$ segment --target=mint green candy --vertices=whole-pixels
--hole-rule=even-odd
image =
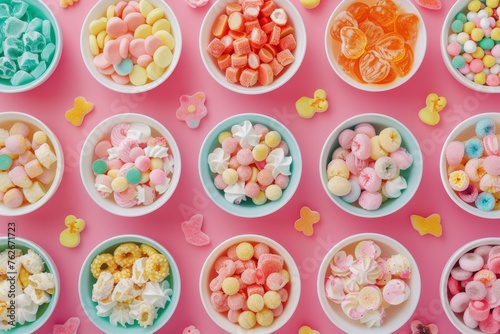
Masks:
[[[8,37],[3,41],[3,45],[4,55],[12,60],[17,60],[24,52],[24,45],[22,41],[22,40],[12,37]]]
[[[41,61],[38,65],[31,73],[32,76],[36,79],[42,76],[45,72],[47,68],[47,66],[45,62],[43,61]]]
[[[15,17],[20,19],[24,16],[27,11],[28,7],[28,5],[26,2],[18,0],[12,0],[10,5],[10,9],[11,15]]]
[[[12,159],[9,155],[5,154],[0,154],[0,170],[8,170],[12,165]]]
[[[125,176],[128,183],[131,184],[136,185],[134,184],[139,184],[142,178],[142,173],[136,168],[132,168],[128,170],[127,171]]]
[[[459,69],[463,67],[466,63],[465,59],[462,56],[458,55],[459,56],[455,56],[452,60],[452,66],[455,68]]]
[[[132,60],[129,58],[124,58],[119,64],[115,64],[114,67],[115,70],[117,74],[124,76],[130,74],[132,71],[134,65]]]
[[[46,41],[44,36],[40,33],[36,31],[32,31],[24,34],[22,40],[23,38],[23,42],[25,50],[26,51],[34,53],[41,53],[44,49],[46,45]]]
[[[93,162],[92,167],[93,172],[97,175],[106,173],[108,169],[107,163],[103,160],[102,159],[98,159]]]
[[[14,86],[18,86],[26,84],[34,80],[34,77],[29,73],[23,70],[18,70],[14,75],[11,80],[11,84]]]
[[[482,39],[477,44],[484,50],[490,50],[494,47],[495,43],[491,38],[486,37]]]
[[[20,38],[22,35],[27,29],[28,23],[17,18],[12,16],[8,18],[7,18],[4,23],[1,31],[3,35],[7,37]]]
[[[0,78],[9,80],[13,77],[17,70],[17,66],[15,62],[12,60],[6,57],[0,57]]]
[[[22,56],[21,56],[17,59],[18,63],[20,69],[25,71],[29,73],[30,72],[32,71],[38,66],[39,62],[39,55],[31,52],[24,52]]]

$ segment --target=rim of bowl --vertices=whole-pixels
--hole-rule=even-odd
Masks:
[[[165,11],[165,16],[171,24],[171,33],[174,38],[175,43],[172,61],[160,78],[140,86],[135,86],[131,84],[122,85],[114,82],[110,77],[99,72],[94,66],[92,61],[94,57],[90,51],[88,39],[88,27],[91,21],[100,17],[99,13],[105,13],[105,8],[111,4],[115,4],[119,0],[101,0],[96,2],[86,16],[80,33],[80,50],[83,61],[89,73],[93,76],[95,80],[105,87],[116,92],[128,94],[133,94],[142,93],[153,89],[159,86],[167,80],[173,73],[180,59],[182,48],[182,34],[179,22],[174,12],[167,2],[160,0],[148,0],[151,4],[157,8],[161,8]],[[123,0],[127,2],[139,2],[135,0]],[[99,8],[103,8],[102,12]]]
[[[3,118],[8,118],[12,119],[12,122],[19,121],[25,122],[36,128],[45,132],[49,138],[52,146],[58,159],[57,162],[56,173],[53,181],[43,197],[33,204],[26,204],[16,208],[8,208],[2,204],[0,206],[0,214],[8,216],[18,216],[30,213],[40,208],[49,201],[58,189],[63,177],[64,165],[64,154],[60,143],[57,137],[49,127],[39,119],[26,113],[14,111],[0,112],[0,121],[1,123]]]
[[[166,307],[163,314],[165,319],[159,321],[160,317],[155,319],[152,326],[146,329],[142,327],[115,327],[123,333],[152,333],[157,331],[169,321],[174,314],[180,300],[181,290],[181,280],[179,268],[170,252],[159,242],[149,237],[133,234],[124,234],[109,238],[101,242],[90,251],[86,257],[81,267],[78,280],[78,292],[80,303],[87,317],[96,327],[105,332],[108,328],[103,328],[99,323],[104,321],[108,323],[112,326],[107,317],[100,317],[96,315],[94,303],[89,295],[83,295],[82,285],[86,280],[84,276],[89,277],[89,281],[94,279],[90,271],[90,265],[93,259],[98,255],[102,253],[107,249],[112,247],[116,248],[119,244],[127,242],[140,243],[144,243],[153,247],[158,251],[166,256],[170,268],[169,275],[173,275],[172,279],[175,284],[176,289],[174,290],[169,303]],[[103,320],[96,323],[94,319]]]
[[[300,182],[302,171],[302,161],[300,148],[294,136],[289,129],[280,122],[273,118],[266,115],[254,113],[245,113],[228,117],[217,124],[212,129],[206,136],[202,144],[199,155],[198,162],[199,177],[206,194],[219,208],[233,215],[246,218],[256,218],[270,215],[285,206],[295,193]],[[210,170],[207,160],[214,147],[211,143],[216,141],[219,133],[228,130],[234,125],[241,123],[246,120],[251,120],[252,124],[258,122],[266,125],[269,129],[278,131],[289,148],[289,154],[292,158],[293,173],[290,176],[290,181],[287,187],[283,191],[282,197],[276,201],[268,201],[264,204],[259,206],[255,205],[244,206],[232,203],[225,199],[222,191],[216,188],[213,181],[213,174]],[[207,177],[210,177],[211,182],[206,182]]]
[[[446,148],[450,142],[455,140],[463,131],[474,126],[480,119],[493,117],[497,119],[495,122],[500,128],[500,113],[496,112],[486,112],[488,113],[477,114],[466,119],[459,123],[450,133],[443,144],[440,156],[440,175],[443,187],[451,200],[459,207],[463,210],[477,217],[492,219],[500,219],[500,210],[482,211],[460,199],[458,195],[448,185],[448,179],[446,155]]]
[[[411,1],[395,1],[400,5],[406,6],[404,13],[412,13],[418,16],[419,20],[419,33],[413,49],[414,53],[414,62],[411,71],[405,76],[387,84],[382,85],[368,84],[363,84],[357,81],[343,71],[338,65],[335,57],[331,51],[333,43],[329,33],[331,27],[333,23],[334,17],[349,4],[355,1],[346,0],[339,3],[328,19],[324,35],[325,36],[324,45],[327,58],[330,65],[339,78],[352,87],[365,91],[372,92],[379,92],[391,90],[402,85],[411,79],[421,66],[427,50],[427,36],[425,23],[421,14],[417,7]],[[419,50],[421,57],[415,57],[416,54],[415,49]]]
[[[301,286],[300,274],[296,262],[286,248],[273,239],[262,235],[254,234],[244,234],[231,237],[222,242],[212,250],[205,260],[200,273],[199,284],[199,291],[202,304],[207,314],[213,322],[226,331],[233,333],[244,334],[267,334],[276,331],[287,323],[294,313],[297,307],[300,298]],[[241,328],[238,324],[234,324],[228,321],[226,316],[215,311],[210,303],[208,294],[209,292],[209,280],[213,265],[218,256],[233,245],[244,241],[249,242],[257,243],[261,242],[267,245],[276,253],[283,257],[290,274],[290,281],[289,298],[286,303],[283,313],[287,312],[287,315],[283,314],[276,318],[271,325],[272,330],[268,327],[263,327],[259,326],[248,330]],[[218,317],[214,319],[213,315]]]
[[[223,73],[214,62],[214,58],[205,51],[208,44],[213,36],[205,37],[213,30],[210,28],[213,24],[213,19],[209,20],[209,16],[214,16],[214,20],[218,16],[217,14],[223,13],[226,4],[236,2],[236,0],[216,0],[208,10],[202,22],[199,37],[199,52],[205,68],[212,78],[219,84],[229,90],[237,93],[249,95],[254,95],[267,93],[276,90],[288,82],[293,77],[300,67],[305,56],[307,45],[307,39],[306,28],[301,15],[293,3],[286,0],[275,0],[276,4],[285,9],[289,19],[292,20],[295,33],[301,32],[300,41],[297,37],[297,46],[293,53],[295,58],[294,62],[286,67],[282,73],[269,85],[265,86],[258,84],[252,87],[245,87],[239,84],[232,84],[227,81]]]
[[[18,325],[8,331],[10,333],[17,334],[17,333],[21,334],[26,333],[26,330],[34,332],[44,325],[52,315],[57,305],[59,299],[61,286],[59,274],[58,270],[52,258],[46,250],[38,244],[30,240],[16,236],[11,242],[15,242],[15,247],[20,246],[33,250],[42,257],[46,266],[53,275],[56,288],[46,309],[42,315],[33,322],[26,323],[23,325]],[[9,238],[8,236],[0,236],[0,245],[6,245],[6,250],[10,249]]]
[[[458,261],[461,256],[471,250],[484,245],[500,245],[500,238],[496,237],[488,237],[474,240],[471,241],[462,246],[452,254],[446,263],[442,272],[439,284],[439,292],[442,306],[448,319],[457,329],[463,333],[480,334],[484,332],[467,327],[457,316],[457,314],[451,310],[449,302],[447,285],[451,270]]]
[[[378,245],[383,244],[383,246],[394,249],[400,254],[404,255],[412,262],[411,293],[409,298],[406,302],[405,307],[410,308],[406,311],[408,314],[407,318],[393,317],[393,319],[396,319],[391,327],[386,326],[366,328],[360,327],[356,329],[356,333],[361,333],[384,334],[390,332],[394,332],[400,328],[410,319],[418,304],[420,298],[421,288],[421,278],[419,269],[417,263],[412,255],[405,246],[395,239],[383,234],[375,233],[362,233],[349,236],[335,244],[328,252],[323,259],[318,271],[317,282],[317,293],[319,301],[324,312],[332,323],[342,330],[348,333],[353,333],[353,329],[349,325],[345,326],[344,321],[340,322],[331,314],[335,312],[326,296],[324,289],[325,280],[330,261],[337,252],[352,244],[365,240],[370,240],[375,241]],[[416,295],[416,298],[410,299]]]
[[[467,4],[471,1],[467,0],[457,0],[450,9],[447,14],[443,22],[441,33],[441,37],[440,46],[442,58],[445,65],[448,70],[453,77],[459,82],[466,87],[473,90],[483,93],[500,93],[500,86],[492,86],[480,85],[468,79],[463,75],[456,69],[451,65],[451,59],[447,52],[448,38],[450,34],[451,24],[456,14],[463,11],[467,8]]]
[[[80,174],[82,182],[87,193],[98,206],[107,211],[116,215],[124,217],[135,217],[145,215],[153,212],[162,207],[173,195],[180,181],[181,169],[181,157],[179,148],[173,136],[167,128],[154,118],[142,114],[132,113],[126,113],[124,114],[117,114],[105,119],[94,127],[85,140],[80,155]],[[90,176],[95,177],[90,168],[94,154],[94,147],[105,135],[111,131],[111,128],[119,122],[133,123],[136,122],[144,122],[167,139],[171,153],[174,158],[174,170],[169,188],[151,204],[146,206],[141,205],[130,208],[124,208],[117,205],[113,200],[109,200],[98,195]],[[89,171],[84,168],[88,159],[88,163]],[[100,130],[105,127],[105,131]]]
[[[43,1],[31,0],[23,0],[29,2],[29,6],[35,7],[42,12],[51,23],[53,27],[54,32],[57,43],[54,55],[50,64],[42,75],[38,78],[28,83],[23,85],[17,86],[6,85],[0,84],[0,92],[5,93],[18,93],[28,91],[35,88],[39,86],[47,80],[53,73],[56,69],[58,65],[61,58],[63,46],[63,41],[61,29],[55,16],[53,12],[49,8]]]
[[[347,213],[357,216],[367,218],[377,218],[389,215],[401,209],[409,203],[419,188],[423,172],[423,158],[419,143],[413,134],[403,123],[392,117],[387,115],[375,113],[366,113],[353,116],[342,122],[334,128],[327,138],[321,151],[319,167],[319,173],[322,185],[329,198],[340,208]],[[413,158],[413,165],[417,170],[415,177],[416,186],[411,188],[407,187],[400,197],[391,199],[394,209],[380,210],[382,207],[376,210],[366,210],[360,207],[353,206],[351,203],[344,202],[341,198],[330,193],[327,186],[328,180],[326,171],[326,167],[331,159],[329,152],[332,145],[342,130],[352,128],[356,125],[362,123],[373,123],[373,121],[367,121],[366,118],[376,118],[376,122],[387,122],[394,123],[406,132],[404,136],[408,136],[418,149],[417,152],[410,152]],[[406,200],[406,202],[401,206],[394,205],[397,200],[401,201]]]

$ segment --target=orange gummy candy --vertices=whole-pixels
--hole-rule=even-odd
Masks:
[[[394,23],[395,31],[397,32],[404,38],[405,42],[411,42],[415,41],[418,34],[419,18],[415,14],[411,13],[404,13],[398,15]]]
[[[368,15],[368,19],[378,25],[385,27],[391,25],[395,21],[397,14],[397,9],[396,11],[392,8],[388,6],[382,5],[371,6]]]
[[[363,80],[369,83],[374,83],[379,82],[386,78],[389,73],[390,69],[390,64],[385,60],[381,58],[380,54],[376,51],[370,50],[363,55],[360,60],[359,64],[359,68],[360,74]]]
[[[341,48],[342,53],[349,59],[356,59],[362,56],[365,50],[367,43],[367,39],[364,33],[360,29],[352,27],[343,27],[340,32],[340,36],[342,41]]]
[[[411,215],[410,218],[413,227],[418,231],[420,235],[430,234],[438,237],[442,237],[442,230],[441,219],[440,215],[435,213],[427,217],[423,217],[418,215]]]
[[[368,5],[362,2],[354,2],[345,10],[350,13],[351,13],[358,23],[358,24],[366,20],[368,16],[369,9]]]
[[[341,40],[340,32],[343,27],[353,27],[357,28],[358,24],[356,20],[353,15],[349,12],[345,11],[342,11],[335,17],[332,26],[330,30],[330,34],[332,38],[338,41],[342,41]]]
[[[388,74],[385,78],[380,81],[376,82],[376,84],[387,84],[393,82],[397,77],[398,76],[394,68],[392,66],[389,68],[389,72]]]
[[[399,77],[403,77],[407,75],[409,73],[413,66],[414,59],[414,55],[411,47],[407,44],[406,43],[404,47],[405,49],[405,53],[403,57],[399,60],[395,62],[392,63],[392,66],[396,72]]]
[[[390,0],[378,0],[376,4],[377,6],[381,6],[386,7],[392,11],[396,12],[397,14],[398,10],[398,6],[394,1]]]
[[[391,32],[384,35],[378,39],[375,45],[375,49],[380,55],[383,59],[392,62],[402,59],[405,53],[405,42],[403,37],[399,33],[395,32]]]
[[[378,39],[384,34],[384,30],[379,26],[375,25],[372,21],[366,20],[359,25],[359,29],[364,33],[367,38],[368,42],[367,43],[366,49],[369,49],[373,47]]]

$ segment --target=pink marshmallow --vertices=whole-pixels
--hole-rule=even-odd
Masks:
[[[491,155],[491,156],[486,157],[483,162],[483,166],[486,173],[496,176],[500,175],[500,156]]]
[[[367,123],[361,123],[357,125],[356,125],[354,129],[355,132],[358,133],[362,133],[366,135],[370,138],[375,136],[376,134],[375,128],[371,124]]]
[[[453,296],[450,300],[450,307],[454,313],[461,313],[465,311],[469,305],[470,300],[465,292],[460,292]]]
[[[345,129],[340,133],[338,138],[340,146],[345,149],[350,149],[353,140],[357,133],[350,129]]]
[[[382,181],[378,175],[376,173],[374,168],[370,167],[366,167],[359,173],[358,178],[359,182],[363,189],[367,190],[369,192],[376,192],[380,189]]]
[[[382,195],[378,192],[371,192],[364,190],[361,194],[358,200],[359,205],[366,210],[374,210],[378,209],[381,205],[382,201]]]
[[[362,133],[357,133],[359,134],[356,134],[352,141],[351,148],[352,153],[359,159],[364,160],[370,157],[372,149],[371,148],[371,143],[370,139],[367,135]]]
[[[490,313],[490,309],[489,305],[486,300],[470,300],[469,305],[469,312],[471,317],[475,320],[479,322],[487,319]]]
[[[464,145],[462,142],[458,141],[451,141],[446,148],[445,153],[446,159],[448,163],[451,167],[458,166],[461,162],[464,156],[465,148],[464,150]]]

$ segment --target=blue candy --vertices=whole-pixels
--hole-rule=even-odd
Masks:
[[[130,74],[132,70],[134,65],[132,60],[128,58],[124,58],[119,64],[115,64],[114,67],[115,70],[117,74],[122,75],[122,76]]]
[[[6,37],[20,38],[22,35],[27,29],[28,23],[19,19],[15,17],[10,17],[5,20],[5,21],[2,27],[2,34]]]
[[[9,37],[4,40],[3,45],[4,55],[12,60],[16,60],[23,54],[24,50],[24,46],[23,42],[19,39],[11,37]]]
[[[17,70],[17,66],[15,62],[10,59],[6,57],[1,57],[0,60],[0,78],[3,79],[11,79],[14,75]]]
[[[348,203],[352,203],[356,201],[359,197],[361,193],[361,189],[359,183],[352,179],[349,179],[349,181],[351,185],[351,190],[347,195],[343,196],[341,196],[342,200],[343,200]]]
[[[481,192],[478,196],[475,202],[475,204],[478,209],[482,211],[491,211],[495,207],[496,201],[494,196],[490,193],[486,192]]]
[[[496,132],[496,126],[493,120],[492,120],[488,118],[483,118],[477,122],[475,129],[475,132],[478,137],[483,138],[489,135],[497,133]]]
[[[471,159],[476,158],[480,158],[483,154],[484,152],[483,141],[477,138],[471,138],[465,142],[464,148],[466,156]]]
[[[46,45],[46,41],[43,35],[40,33],[36,31],[30,31],[32,32],[28,32],[23,35],[23,41],[25,50],[29,52],[36,53],[41,53],[45,47]]]

